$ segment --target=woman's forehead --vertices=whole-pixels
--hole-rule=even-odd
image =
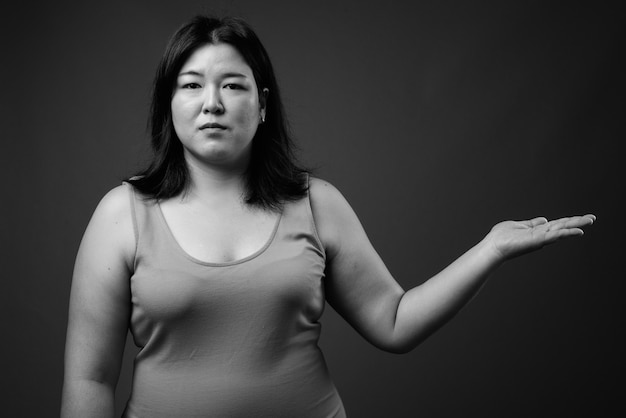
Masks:
[[[190,73],[198,73],[202,74],[211,73],[238,73],[247,77],[252,76],[252,70],[236,48],[226,43],[221,43],[217,44],[206,44],[197,48],[189,57],[182,66],[179,74]]]

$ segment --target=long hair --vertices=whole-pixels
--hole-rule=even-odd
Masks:
[[[265,49],[251,27],[241,19],[231,17],[219,18],[197,16],[177,30],[170,40],[158,66],[154,81],[150,114],[151,145],[153,150],[153,157],[147,168],[127,180],[143,194],[157,200],[173,197],[185,191],[189,182],[189,172],[184,158],[183,147],[174,130],[171,111],[171,101],[176,80],[181,67],[196,49],[207,44],[225,43],[234,47],[242,56],[251,69],[260,93],[266,87],[269,91],[266,101],[266,121],[259,125],[252,142],[251,157],[245,176],[247,194],[244,201],[249,204],[271,209],[278,209],[285,200],[295,200],[305,195],[308,187],[304,169],[297,164],[293,150],[293,142],[289,134],[279,90],[272,65]]]

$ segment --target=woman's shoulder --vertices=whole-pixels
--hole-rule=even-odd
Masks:
[[[96,210],[99,210],[105,213],[121,215],[129,212],[132,193],[131,191],[132,187],[129,183],[124,183],[109,190],[101,199]]]
[[[100,200],[96,208],[92,217],[92,221],[104,227],[118,225],[132,225],[133,220],[132,205],[131,201],[133,198],[132,186],[126,183],[124,183],[109,190]]]
[[[322,179],[311,177],[309,184],[309,193],[314,220],[321,239],[326,247],[331,246],[339,240],[342,234],[346,233],[346,229],[358,222],[356,215],[349,203],[339,190],[334,185],[327,181]]]
[[[345,199],[339,190],[332,184],[326,180],[315,177],[309,177],[309,195],[312,202],[319,206],[323,206],[336,204]]]
[[[128,185],[120,185],[111,189],[102,197],[93,214],[86,229],[81,246],[83,253],[104,259],[118,255],[124,259],[129,269],[132,264],[135,248],[135,232],[130,190]]]
[[[309,193],[311,204],[319,208],[319,210],[332,213],[339,215],[352,215],[353,213],[351,206],[340,190],[328,181],[319,178],[311,177],[309,181]]]

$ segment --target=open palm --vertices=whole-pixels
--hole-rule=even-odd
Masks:
[[[596,218],[594,215],[589,214],[582,216],[567,217],[549,221],[543,217],[538,217],[530,220],[520,221],[506,221],[498,223],[493,227],[488,236],[499,256],[506,260],[525,253],[539,249],[546,245],[563,238],[582,235],[583,231],[582,228],[592,224]]]

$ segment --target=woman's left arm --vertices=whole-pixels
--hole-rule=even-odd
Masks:
[[[477,244],[439,273],[422,284],[405,292],[393,278],[369,241],[355,213],[337,189],[328,183],[318,179],[312,179],[310,192],[313,211],[319,235],[327,255],[327,263],[325,284],[327,300],[355,329],[374,345],[384,350],[399,353],[411,350],[454,316],[473,298],[485,282],[489,273],[505,261],[524,253],[531,252],[565,237],[582,235],[582,227],[592,224],[595,219],[593,215],[578,216],[550,221],[540,218],[520,222],[506,221],[498,224]]]

